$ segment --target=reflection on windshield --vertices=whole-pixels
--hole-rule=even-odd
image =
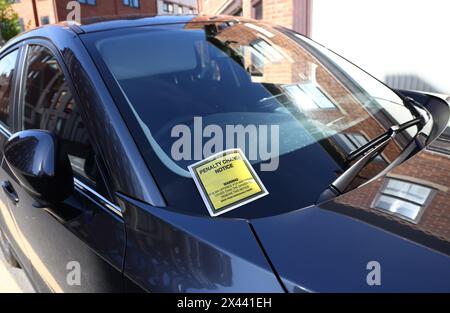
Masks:
[[[195,138],[195,120],[201,118],[204,127],[213,126],[225,131],[228,125],[257,126],[276,125],[279,129],[278,147],[279,166],[273,174],[264,177],[266,187],[273,191],[282,189],[284,193],[271,192],[269,196],[257,202],[262,207],[254,214],[265,215],[290,210],[312,204],[326,187],[351,166],[346,157],[351,152],[386,131],[390,127],[412,119],[411,113],[403,106],[395,103],[402,102],[395,93],[368,76],[360,79],[372,80],[370,92],[361,85],[353,72],[344,70],[339,62],[324,54],[323,48],[318,48],[288,31],[262,24],[234,21],[203,22],[201,16],[181,27],[160,26],[151,28],[115,31],[116,34],[107,36],[98,35],[99,39],[93,41],[94,50],[105,63],[125,96],[147,141],[141,150],[155,152],[147,157],[156,158],[163,166],[154,172],[167,183],[167,188],[193,188],[187,167],[199,160],[193,148],[189,158],[174,158],[171,150],[178,138],[172,136],[174,126],[183,125],[194,135],[190,139],[192,148],[198,143],[202,148],[210,138]],[[413,128],[411,133],[402,133],[359,174],[351,188],[357,187],[380,172],[400,154],[417,130]],[[246,132],[244,140],[232,141],[232,146],[228,146],[229,138],[223,138],[218,146],[224,149],[241,148],[254,166],[265,159],[253,159],[248,147],[261,145],[259,137]],[[183,205],[187,202],[178,192],[175,201]],[[382,92],[370,93],[377,84]],[[158,163],[152,159],[153,168]],[[299,195],[298,190],[303,190],[304,194]],[[200,159],[208,156],[200,154]]]
[[[450,240],[450,201],[449,203],[450,191],[446,184],[450,179],[450,172],[442,170],[450,166],[449,153],[438,153],[425,151],[409,160],[389,173],[387,177],[373,182],[354,191],[346,194],[335,200],[338,203],[343,204],[356,210],[373,214],[363,217],[369,222],[382,227],[388,227],[389,230],[404,236],[415,236],[414,240],[433,247],[445,253],[450,254],[448,247]],[[374,216],[381,216],[392,222],[394,226],[379,220]],[[405,231],[401,232],[403,228],[395,226],[395,224],[404,226],[417,232]],[[334,207],[335,210],[340,211],[340,207]],[[448,244],[438,243],[443,241]]]
[[[334,146],[340,148],[338,153],[344,156],[376,137],[395,122],[404,122],[411,116],[405,113],[405,109],[401,104],[401,99],[392,91],[352,65],[335,56],[323,63],[324,57],[318,50],[318,45],[296,34],[297,43],[304,41],[303,45],[295,44],[277,30],[263,25],[255,25],[251,23],[235,24],[231,23],[218,27],[217,25],[205,27],[209,41],[237,61],[250,75],[252,82],[262,84],[272,95],[259,101],[268,105],[275,101],[281,108],[286,109],[304,125],[317,141],[328,140]],[[391,144],[382,156],[376,158],[375,162],[368,167],[362,177],[372,177],[400,153],[401,148],[418,130],[408,129],[408,134],[399,140],[403,144]],[[355,75],[371,93],[355,82]],[[346,71],[350,71],[353,76],[349,76]],[[330,52],[327,57],[332,57]]]
[[[352,69],[336,56],[332,59],[324,59],[325,55],[319,55],[324,51],[311,53],[311,49],[317,49],[311,41],[297,35],[297,40],[304,41],[302,46],[299,41],[295,42],[277,30],[263,25],[255,25],[251,23],[230,23],[205,26],[207,40],[230,56],[247,71],[253,83],[261,83],[272,95],[259,101],[268,104],[275,102],[297,117],[306,118],[322,131],[326,133],[337,133],[350,129],[354,126],[365,129],[360,135],[371,139],[382,133],[396,122],[406,122],[410,116],[405,111],[398,96],[386,87],[356,68]],[[344,70],[351,71],[351,75],[362,77],[363,86],[370,89],[370,93],[354,81],[356,79],[345,74]],[[203,27],[203,25],[192,23],[185,27],[192,29]],[[379,124],[365,127],[364,122]],[[386,101],[393,108],[386,111]],[[394,117],[390,113],[391,109],[395,112]]]
[[[445,132],[423,151],[399,166],[390,171],[387,175],[356,190],[348,193],[334,200],[335,204],[344,204],[345,207],[328,203],[322,207],[357,217],[375,225],[389,230],[403,237],[409,238],[419,243],[450,255],[449,245],[450,241],[450,204],[448,200],[450,193],[448,186],[450,179],[450,172],[443,170],[450,166],[449,136]]]

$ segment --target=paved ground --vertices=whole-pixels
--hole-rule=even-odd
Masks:
[[[10,267],[5,261],[2,253],[0,250],[0,293],[30,293],[34,291],[25,274],[22,270]]]

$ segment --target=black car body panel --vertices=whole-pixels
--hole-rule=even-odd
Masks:
[[[125,209],[124,217],[127,222],[127,256],[125,266],[125,275],[144,289],[158,292],[283,292],[283,287],[277,279],[257,242],[247,221],[243,220],[213,220],[203,217],[187,216],[151,206],[121,195]]]
[[[18,203],[11,201],[4,192],[0,192],[0,225],[22,266],[38,291],[65,292],[285,292],[361,292],[450,291],[450,155],[437,150],[427,141],[428,148],[414,155],[401,165],[353,190],[325,203],[315,204],[313,192],[328,187],[325,183],[341,170],[326,156],[321,155],[323,147],[317,143],[310,146],[302,162],[311,166],[290,171],[292,180],[299,182],[289,187],[289,197],[299,197],[298,203],[309,203],[308,207],[286,200],[274,214],[270,207],[260,208],[257,201],[246,207],[257,211],[247,215],[236,212],[216,218],[209,217],[202,205],[179,210],[169,201],[181,192],[168,182],[155,178],[160,165],[146,157],[155,152],[141,143],[144,139],[121,90],[117,88],[115,79],[93,53],[88,43],[105,31],[142,31],[153,26],[180,29],[190,22],[197,22],[193,16],[180,17],[158,17],[115,20],[97,20],[89,25],[64,24],[39,28],[15,38],[0,51],[0,60],[11,51],[18,49],[19,57],[13,79],[15,88],[11,98],[11,126],[0,125],[0,147],[4,146],[11,135],[23,130],[22,109],[19,105],[24,99],[26,55],[31,44],[41,46],[53,54],[66,78],[69,89],[80,109],[80,114],[94,150],[103,186],[102,193],[81,178],[75,178],[75,192],[58,206],[42,207],[24,190],[4,159],[3,147],[0,151],[1,159],[0,182],[8,182],[17,195]],[[440,137],[449,118],[449,109],[442,102],[436,103],[418,94],[407,93],[428,108],[435,121],[430,138]],[[372,261],[380,262],[383,283],[379,286],[371,286],[366,283],[367,264]],[[396,201],[402,201],[420,211],[412,220],[389,210]],[[408,201],[403,193],[393,193],[392,184],[413,190],[418,187],[428,195],[423,199]],[[81,285],[67,283],[74,262],[81,266]],[[198,23],[239,22],[235,17],[201,17]],[[190,195],[195,205],[201,201],[193,182],[183,192]],[[317,180],[301,180],[302,175],[312,177],[317,172]],[[270,180],[268,174],[261,173],[262,180]],[[333,175],[319,172],[327,167]],[[290,162],[295,158],[291,155],[285,159]]]

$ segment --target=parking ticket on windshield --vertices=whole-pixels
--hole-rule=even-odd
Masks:
[[[189,170],[201,195],[204,202],[211,216],[218,216],[235,209],[269,194],[268,192],[246,157],[239,148],[221,152],[199,162],[189,166]]]

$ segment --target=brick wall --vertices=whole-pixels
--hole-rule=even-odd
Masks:
[[[272,23],[292,28],[293,24],[293,0],[263,0],[263,19]],[[205,14],[211,14],[215,15],[226,14],[231,14],[234,12],[228,12],[227,8],[232,6],[233,1],[227,0],[200,0],[200,11]],[[242,15],[245,17],[252,18],[252,3],[256,3],[249,0],[243,0],[241,5],[242,9]]]
[[[263,19],[275,24],[284,26],[293,29],[293,0],[263,0]]]
[[[416,156],[395,169],[389,175],[392,179],[398,179],[430,188],[435,192],[431,202],[424,207],[422,215],[416,224],[406,221],[398,216],[389,214],[377,209],[371,207],[373,201],[382,188],[384,179],[380,179],[373,183],[340,197],[337,202],[374,213],[374,214],[381,215],[398,222],[445,240],[450,241],[450,170],[450,156],[431,152],[425,152]]]
[[[227,1],[221,0],[202,0],[204,1],[199,1],[199,11],[206,14],[210,14],[214,15],[217,14],[221,14],[219,10],[219,9],[225,5]]]
[[[140,8],[134,8],[123,5],[123,0],[97,0],[95,5],[81,4],[81,18],[87,18],[101,16],[113,16],[136,15],[140,14],[145,15],[149,15],[156,14],[157,10],[156,0],[140,0]],[[60,21],[66,20],[69,12],[66,8],[69,0],[57,0],[55,2],[57,15],[57,19]]]
[[[263,19],[268,22],[278,25],[284,26],[295,30],[308,36],[310,32],[311,0],[262,0],[263,10]],[[251,0],[199,0],[199,11],[204,14],[211,15],[234,15],[238,7],[242,9],[241,15],[248,18],[254,18],[252,6],[259,1]]]
[[[39,25],[36,25],[33,11],[32,0],[21,0],[20,2],[12,4],[12,8],[18,13],[23,22],[24,30],[29,30]],[[56,17],[53,0],[36,0],[37,6],[39,24],[42,17],[48,17],[50,23],[55,23]]]
[[[33,11],[32,0],[21,0],[21,1],[12,5],[13,9],[18,13],[20,18],[22,18],[25,31],[41,25],[41,18],[48,17],[49,23],[53,23],[66,20],[69,12],[67,9],[67,5],[70,0],[36,0],[39,21],[39,25],[36,25]],[[139,14],[146,15],[152,15],[157,13],[157,9],[156,0],[140,0],[140,8],[132,8],[124,5],[122,0],[97,0],[95,5],[81,4],[81,17],[85,18],[101,16],[112,16],[135,15]]]
[[[310,110],[307,115],[325,125],[333,121],[336,129],[346,129],[347,133],[363,134],[367,139],[374,138],[383,133],[392,124],[384,125],[362,106],[357,98],[355,98],[342,81],[338,79],[314,56],[291,39],[263,22],[257,25],[261,30],[257,32],[243,23],[224,28],[218,34],[216,38],[223,42],[230,41],[238,41],[240,45],[249,46],[262,39],[279,52],[283,57],[277,63],[265,62],[260,76],[252,76],[252,81],[281,85],[291,85],[311,81],[315,81],[333,102],[337,104],[337,108],[324,110]],[[380,162],[374,162],[366,167],[360,178],[372,177],[385,168],[386,163],[380,159]],[[383,154],[387,161],[393,161],[400,153],[400,146],[397,142],[393,142],[385,150]],[[245,68],[249,68],[252,63],[250,55],[245,55]],[[192,23],[186,27],[200,27],[200,25]],[[340,150],[336,144],[330,140],[330,144]],[[195,20],[200,21],[205,18],[200,17]],[[358,121],[354,126],[350,126],[354,121]],[[341,151],[342,157],[346,156],[345,152]]]

